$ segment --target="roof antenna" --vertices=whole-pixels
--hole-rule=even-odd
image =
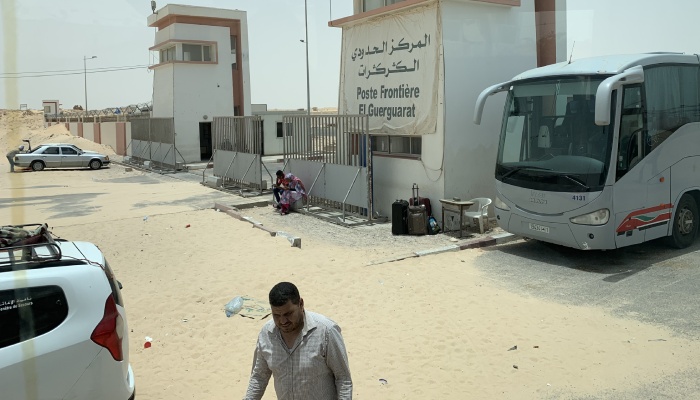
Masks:
[[[575,41],[573,41],[572,48],[569,59],[568,64],[572,63],[571,62],[571,60],[573,56],[573,52],[575,45]]]

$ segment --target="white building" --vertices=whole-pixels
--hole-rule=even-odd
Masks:
[[[174,118],[175,144],[186,163],[209,159],[212,154],[212,117],[251,115],[247,16],[245,11],[168,4],[148,17],[148,25],[157,29],[154,46],[149,49],[159,54],[159,63],[151,67],[154,71],[153,94],[153,118]]]
[[[268,110],[266,104],[252,104],[252,114],[261,117],[262,123],[262,154],[266,156],[277,155],[284,155],[283,136],[283,120],[284,116],[293,115],[305,115],[308,113],[304,110]]]
[[[42,107],[45,115],[55,115],[59,113],[60,111],[60,104],[58,100],[43,100],[42,103]]]
[[[564,9],[564,0],[353,0],[355,14],[329,23],[343,29],[341,60],[339,114],[369,114],[373,156],[374,209],[387,216],[391,215],[391,205],[395,199],[409,199],[413,182],[418,184],[421,196],[432,200],[433,215],[440,215],[440,198],[457,198],[494,197],[494,168],[503,108],[491,107],[486,110],[481,125],[472,123],[477,96],[486,87],[509,79],[521,72],[535,67],[564,60],[566,56],[565,38],[565,13],[555,13]],[[495,105],[505,98],[490,100]]]

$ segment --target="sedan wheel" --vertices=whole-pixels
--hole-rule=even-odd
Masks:
[[[34,171],[40,171],[44,170],[45,166],[45,164],[41,161],[33,161],[31,165],[31,169]]]
[[[96,170],[101,168],[102,164],[100,160],[95,159],[90,161],[89,166],[92,170]]]

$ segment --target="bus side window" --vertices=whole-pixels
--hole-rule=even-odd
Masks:
[[[660,115],[658,119],[659,121],[656,128],[657,129],[649,130],[647,140],[651,150],[653,150],[670,136],[676,130],[687,122],[681,120],[677,116],[667,112]]]

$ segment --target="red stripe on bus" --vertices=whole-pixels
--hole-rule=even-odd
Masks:
[[[673,205],[669,203],[635,211],[631,213],[627,216],[625,218],[619,226],[616,231],[618,233],[635,229],[643,225],[656,222],[663,220],[667,220],[671,218],[671,213],[667,213],[661,214],[650,221],[645,222],[632,218],[642,215],[653,212],[660,211],[667,209],[672,209]],[[663,216],[663,219],[658,218]]]

